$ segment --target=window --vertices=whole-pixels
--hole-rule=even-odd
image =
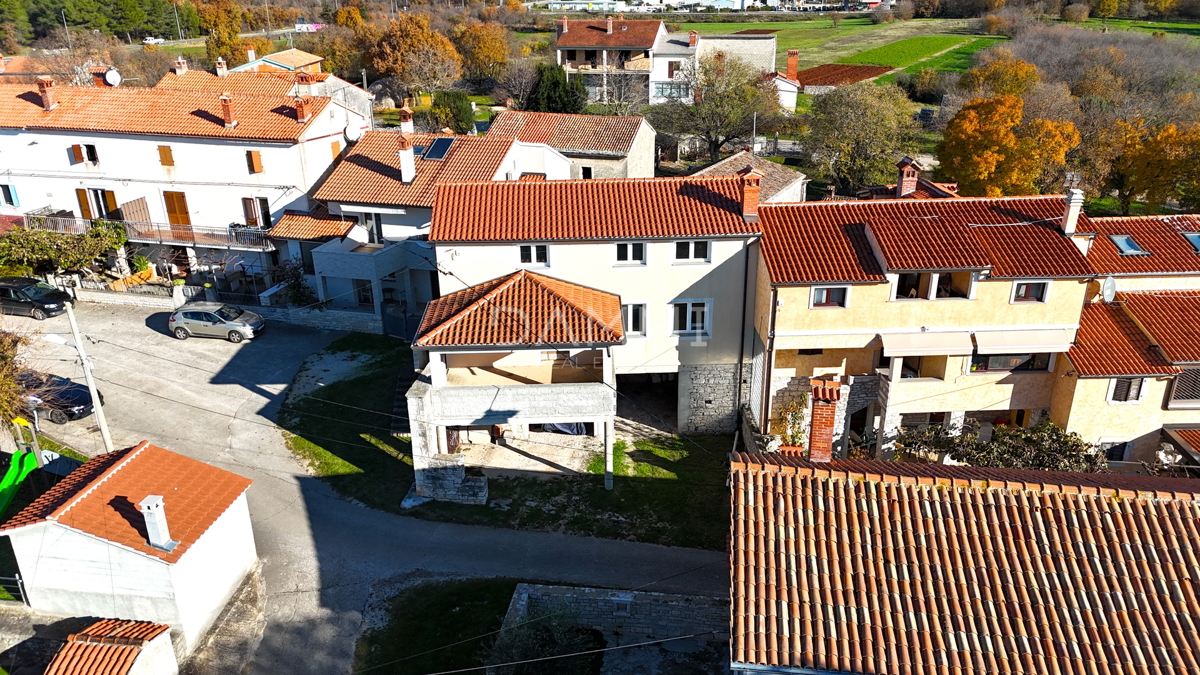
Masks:
[[[646,261],[645,252],[645,243],[637,242],[639,243],[616,243],[616,260],[618,265],[644,265]]]
[[[185,193],[179,192],[164,191],[163,194],[169,223],[173,225],[190,225],[190,213],[186,198]]]
[[[812,288],[811,303],[812,308],[825,308],[838,307],[843,308],[847,306],[848,293],[849,291],[848,287],[816,287]]]
[[[992,354],[988,355],[972,354],[970,372],[997,372],[1020,371],[1045,371],[1049,369],[1050,353],[1039,353],[1037,354]]]
[[[710,242],[706,241],[680,241],[675,243],[675,260],[686,262],[705,262],[709,261],[710,249]]]
[[[1016,303],[1021,302],[1046,302],[1048,286],[1048,282],[1015,282],[1013,291],[1012,302]]]
[[[534,265],[539,264],[544,265],[548,265],[548,245],[544,244],[519,245],[520,259],[520,263],[524,265]]]
[[[1107,461],[1114,462],[1118,462],[1125,461],[1127,452],[1132,449],[1132,442],[1103,442],[1099,444],[1102,452],[1104,452]]]
[[[1200,253],[1200,232],[1186,232],[1182,233],[1185,238],[1194,248],[1195,252]]]
[[[654,85],[654,95],[658,98],[684,99],[688,97],[690,93],[690,87],[685,83],[663,82],[656,82]]]
[[[71,145],[72,163],[82,163],[86,162],[94,164],[98,163],[98,153],[95,145],[89,144]]]
[[[1200,368],[1186,369],[1175,377],[1168,406],[1169,409],[1182,408],[1192,409],[1200,405]]]
[[[597,54],[596,50],[584,50],[584,60],[593,61],[597,59]]]
[[[271,213],[268,199],[263,197],[255,198],[242,198],[242,205],[245,219],[248,227],[257,228],[266,228],[271,226]]]
[[[315,274],[315,269],[313,259],[312,251],[324,242],[307,242],[301,241],[300,247],[303,270],[305,274]]]
[[[100,189],[90,189],[76,188],[77,200],[80,206],[81,217],[85,219],[100,218],[116,218],[120,215],[115,195],[112,191]]]
[[[646,305],[642,304],[627,304],[621,306],[622,320],[626,335],[634,335],[645,336],[645,319]]]
[[[709,310],[707,301],[688,301],[673,303],[673,331],[677,334],[695,334],[706,333],[708,329]]]
[[[668,78],[673,79],[680,68],[681,62],[679,61],[668,61]]]
[[[260,151],[246,151],[246,157],[249,173],[254,174],[261,173],[263,169]]]
[[[897,276],[895,300],[916,299],[928,299],[929,289],[933,277],[933,273],[902,273]]]
[[[823,355],[823,349],[797,349],[797,356],[816,356]]]
[[[369,280],[353,279],[356,300],[359,305],[373,305],[374,303],[371,283]]]
[[[1149,252],[1145,251],[1133,238],[1131,235],[1121,234],[1109,236],[1110,240],[1116,245],[1122,256],[1149,255]]]
[[[577,54],[576,50],[565,50],[565,59],[572,61],[577,58]]]
[[[1142,399],[1144,378],[1111,378],[1108,399],[1108,401],[1114,403],[1136,403]]]
[[[167,145],[161,145],[157,147],[160,163],[163,166],[174,166],[173,153],[171,146]]]
[[[587,180],[593,179],[593,167],[583,166],[581,169],[581,178]]]
[[[19,207],[20,203],[18,198],[16,189],[13,185],[0,185],[0,197],[5,205]]]

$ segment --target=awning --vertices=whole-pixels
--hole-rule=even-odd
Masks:
[[[923,332],[921,333],[887,334],[882,335],[885,356],[890,357],[919,356],[968,356],[974,351],[969,332]]]
[[[1072,347],[1074,331],[1065,329],[1049,329],[1047,330],[1026,330],[975,332],[975,339],[979,354],[1012,354],[1058,352],[1066,352]]]

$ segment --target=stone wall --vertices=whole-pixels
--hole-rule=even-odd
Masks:
[[[434,454],[423,457],[422,466],[416,469],[418,463],[414,456],[414,465],[417,480],[414,488],[418,497],[465,504],[482,505],[487,504],[488,494],[487,478],[483,476],[466,476],[463,455]]]
[[[157,308],[172,310],[176,308],[175,300],[171,297],[167,297],[133,292],[123,292],[77,289],[73,289],[76,300],[86,302]]]
[[[678,416],[681,430],[686,433],[714,434],[731,433],[737,427],[738,396],[737,364],[706,365],[680,366],[679,375],[679,403]],[[750,383],[750,368],[743,368],[742,399],[749,395]]]
[[[248,308],[270,320],[329,330],[344,330],[367,333],[384,334],[382,319],[372,313],[331,310],[261,307]]]

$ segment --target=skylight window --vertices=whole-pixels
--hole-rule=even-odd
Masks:
[[[1149,252],[1145,251],[1133,238],[1131,235],[1123,234],[1117,235],[1110,235],[1110,239],[1119,250],[1122,256],[1126,256],[1149,255]]]
[[[1200,232],[1184,232],[1183,235],[1194,248],[1195,252],[1200,253]]]
[[[432,160],[439,161],[444,159],[450,148],[454,139],[442,137],[434,140],[425,153],[423,158],[426,160]]]

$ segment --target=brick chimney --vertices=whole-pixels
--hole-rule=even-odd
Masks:
[[[558,20],[558,24],[559,36],[568,32],[568,17],[564,15],[561,19]]]
[[[741,203],[743,219],[747,222],[757,222],[761,185],[763,174],[748,166],[737,173],[741,178]]]
[[[398,144],[399,150],[397,154],[399,158],[399,165],[402,183],[411,183],[415,177],[415,155],[412,140],[407,133],[402,132],[399,136]]]
[[[613,34],[613,18],[610,14],[609,16],[607,16],[605,21],[606,29],[607,34]]]
[[[798,73],[798,64],[799,50],[795,49],[787,51],[787,63],[786,78],[792,81],[797,81]]]
[[[251,62],[257,59],[256,51],[253,47],[248,47],[246,51],[247,55],[247,62]]]
[[[1077,228],[1078,220],[1084,201],[1084,194],[1082,190],[1073,188],[1068,190],[1065,200],[1065,209],[1063,218],[1061,224],[1061,228],[1064,234],[1070,236],[1075,234]]]
[[[174,64],[174,71],[176,75],[181,75],[185,74],[188,70],[188,65],[186,61],[181,54],[176,60]]]
[[[95,69],[91,73],[93,80],[93,85],[99,87],[105,87],[109,86],[105,78],[106,71]]]
[[[215,74],[219,77],[223,77],[227,76],[228,72],[226,61],[222,57],[218,57],[215,63]]]
[[[901,198],[916,191],[918,186],[919,173],[923,167],[910,157],[905,157],[897,164],[898,170],[898,178],[896,188],[896,198]]]
[[[48,76],[39,76],[36,81],[44,110],[49,111],[53,109],[58,105],[54,88],[55,84],[54,79]]]
[[[696,47],[698,40],[698,31],[693,30],[689,32],[689,47]]]
[[[138,505],[144,518],[147,534],[148,543],[151,547],[168,552],[172,551],[180,542],[171,539],[164,507],[163,496],[151,495],[141,500]]]
[[[398,109],[398,117],[400,124],[400,129],[402,133],[414,133],[413,110],[406,106]]]
[[[836,381],[818,380],[813,379],[811,383],[812,415],[809,448],[809,461],[828,463],[832,458],[832,445],[837,403],[840,398],[840,383]]]
[[[306,100],[302,97],[298,96],[294,100],[294,107],[298,123],[303,123],[308,121],[311,116],[311,111]]]
[[[231,94],[227,92],[221,95],[220,99],[223,119],[225,128],[230,129],[236,127],[238,123],[234,116],[233,100]]]

